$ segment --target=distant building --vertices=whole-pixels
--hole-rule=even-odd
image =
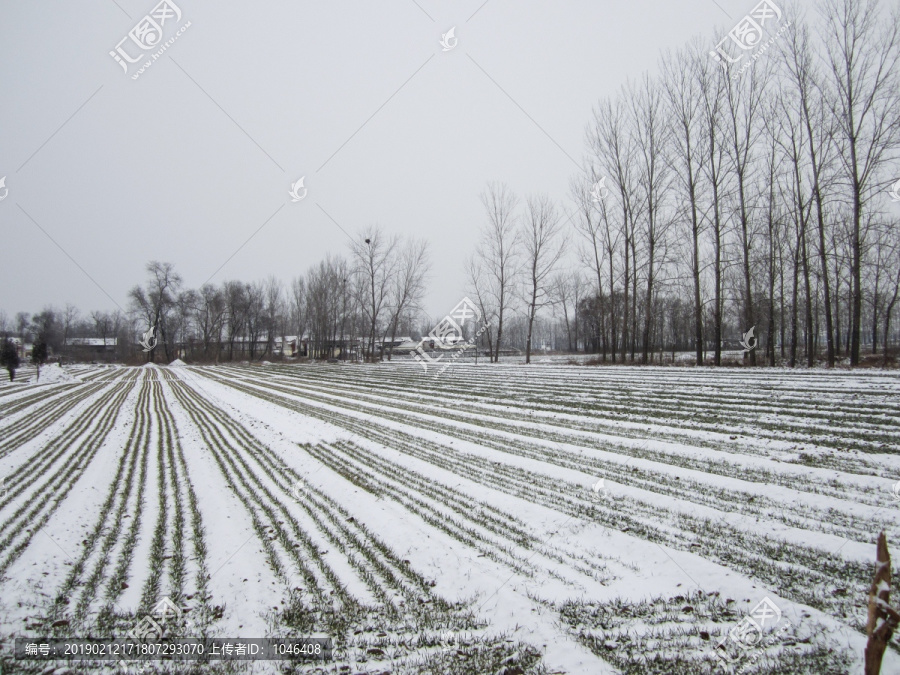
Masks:
[[[333,339],[322,339],[318,341],[312,341],[309,335],[301,336],[284,336],[284,338],[275,338],[273,342],[273,355],[291,358],[299,357],[318,358],[335,358],[343,360],[356,360],[360,357],[361,351],[362,337],[338,336]]]
[[[429,335],[425,335],[421,340],[414,340],[408,337],[399,338],[393,343],[386,341],[385,344],[386,349],[392,349],[393,353],[397,354],[410,353],[421,350],[429,352],[434,351],[444,352],[449,351],[463,351],[473,348],[472,344],[464,340],[442,338]]]
[[[282,338],[275,338],[274,343],[273,350],[274,356],[283,356],[291,358],[306,355],[308,340],[306,336],[285,336]]]
[[[395,352],[404,350],[404,348],[408,349],[415,349],[415,344],[410,337],[406,336],[398,337],[393,340],[387,339],[383,341],[376,341],[376,349],[381,352],[384,353],[391,351]],[[412,344],[412,348],[408,346]]]
[[[110,338],[67,338],[65,343],[67,352],[70,357],[77,360],[107,360],[115,357],[118,341],[116,337]]]

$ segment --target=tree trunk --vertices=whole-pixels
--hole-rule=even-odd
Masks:
[[[609,268],[610,290],[609,313],[610,311],[610,336],[611,342],[610,349],[611,359],[612,363],[616,363],[617,346],[618,333],[616,305],[614,290],[614,264],[611,250],[609,250],[610,256]]]
[[[814,364],[814,358],[813,335],[814,329],[812,317],[812,299],[810,278],[809,265],[808,249],[805,232],[802,241],[802,257],[801,255],[804,284],[806,296],[805,308],[806,330],[805,340],[807,355],[807,366],[811,368]]]
[[[837,257],[835,254],[835,282],[834,305],[835,328],[834,330],[835,336],[834,340],[836,357],[841,355],[841,316],[840,293],[840,280]]]
[[[634,363],[636,352],[637,326],[637,293],[638,285],[636,245],[634,234],[634,229],[632,229],[631,243],[633,267],[632,278],[632,294],[631,321],[630,338],[631,336],[630,354],[631,362]]]
[[[533,331],[533,327],[536,311],[536,294],[533,294],[532,299],[532,303],[529,309],[528,324],[526,342],[526,364],[530,364],[531,362],[532,339]]]
[[[780,334],[780,356],[782,360],[785,358],[785,304],[784,281],[784,264],[783,249],[779,245],[779,277],[780,299],[780,318],[779,322]]]
[[[892,313],[899,296],[900,296],[900,269],[898,269],[892,297],[885,308],[883,336],[883,362],[886,367],[888,364],[888,351],[890,327]]]
[[[692,226],[692,269],[694,300],[694,338],[696,354],[696,366],[703,366],[703,336],[701,290],[699,255],[699,227],[694,180],[691,177],[689,190],[691,206]]]
[[[822,200],[818,183],[818,177],[816,177],[815,194],[817,208],[820,260],[822,275],[824,298],[826,341],[826,352],[827,366],[830,368],[835,366],[835,352],[831,292],[825,241],[825,230]]]
[[[721,265],[722,259],[721,222],[718,201],[718,189],[717,182],[714,176],[713,180],[714,218],[714,304],[714,366],[721,366],[722,338],[722,272]]]
[[[629,272],[629,258],[630,254],[629,247],[629,239],[627,233],[627,221],[625,225],[626,231],[626,236],[624,244],[624,282],[623,286],[624,290],[624,301],[622,331],[622,352],[621,356],[623,364],[626,361],[627,355],[628,331],[629,321],[629,285],[630,281]]]
[[[772,215],[770,210],[769,218],[770,226],[769,247],[769,264],[770,268],[769,273],[768,322],[766,351],[768,358],[768,364],[771,368],[775,366],[775,268],[776,261],[775,248],[775,238],[772,223]]]
[[[852,366],[858,365],[860,360],[861,317],[862,303],[861,270],[861,242],[860,237],[862,210],[859,181],[856,170],[856,151],[855,144],[851,142],[851,155],[853,159],[853,215],[851,239],[852,257],[852,307],[850,360]]]
[[[739,174],[739,191],[743,257],[743,271],[745,291],[744,310],[745,330],[749,330],[756,323],[754,315],[750,261],[750,247],[748,227],[749,225],[745,202],[743,170]],[[749,357],[750,364],[756,366],[756,349],[745,352]]]
[[[648,253],[649,259],[647,278],[647,285],[645,303],[645,319],[642,339],[643,343],[642,348],[642,363],[646,364],[648,361],[648,357],[651,348],[650,343],[652,311],[652,297],[654,277],[653,263],[655,243],[651,234]]]
[[[794,256],[791,313],[791,342],[789,356],[789,367],[794,368],[796,364],[798,340],[798,304],[799,300],[798,296],[800,267],[799,259],[800,255],[800,242],[798,237],[797,248]]]
[[[884,320],[883,339],[883,365],[886,367],[888,363],[889,354],[888,349],[891,318],[897,296],[895,295],[893,299],[886,308]]]
[[[501,303],[498,318],[498,324],[497,337],[495,345],[495,351],[492,357],[492,361],[497,364],[499,361],[503,328],[503,315],[502,292],[501,294]]]

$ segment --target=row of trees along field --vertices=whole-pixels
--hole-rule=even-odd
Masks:
[[[811,16],[789,6],[781,17],[773,44],[747,71],[726,70],[709,53],[714,40],[698,38],[660,60],[659,75],[626,83],[618,94],[600,101],[586,130],[586,169],[571,181],[572,213],[561,212],[544,198],[529,197],[523,206],[505,184],[491,184],[482,196],[487,218],[480,244],[467,265],[469,287],[484,314],[495,316],[496,324],[484,337],[494,355],[501,353],[509,319],[524,325],[526,361],[530,351],[536,311],[547,305],[561,321],[570,347],[581,342],[604,359],[649,362],[655,349],[692,350],[698,363],[722,363],[723,348],[738,348],[738,337],[753,327],[761,348],[747,355],[754,365],[760,352],[771,366],[779,357],[793,367],[802,356],[810,366],[821,352],[830,367],[843,354],[856,366],[864,344],[886,353],[898,337],[890,329],[900,290],[900,206],[889,190],[900,178],[900,12],[872,0],[825,0]],[[574,270],[562,254],[570,235],[576,242],[580,268]]]
[[[275,343],[285,336],[310,336],[310,352],[322,356],[330,355],[336,345],[355,343],[364,336],[366,356],[371,356],[383,341],[422,331],[413,324],[423,323],[421,301],[430,264],[426,242],[387,235],[380,227],[371,227],[351,245],[348,257],[330,255],[286,286],[278,277],[252,283],[231,280],[218,284],[206,283],[199,289],[184,288],[183,279],[170,262],[148,262],[146,283],[130,289],[130,311],[94,312],[83,318],[77,308],[69,304],[63,312],[49,307],[32,317],[21,311],[12,322],[0,311],[0,337],[17,336],[27,344],[40,334],[56,356],[73,352],[70,338],[101,338],[117,344],[100,354],[100,358],[126,360],[141,351],[136,338],[151,326],[156,326],[156,347],[148,357],[152,361],[157,353],[168,362],[178,357],[208,361],[273,358]]]
[[[309,354],[325,357],[365,337],[364,354],[370,358],[378,352],[376,345],[422,331],[413,327],[422,321],[421,303],[430,263],[426,242],[387,235],[381,227],[372,226],[352,242],[347,256],[329,256],[286,285],[276,277],[252,283],[228,280],[218,285],[206,283],[198,290],[183,288],[182,279],[170,263],[149,262],[147,284],[131,289],[130,298],[138,326],[157,326],[158,347],[168,361],[181,354],[193,359],[220,360],[272,358],[276,341],[285,336],[309,336]]]
[[[533,350],[586,351],[612,362],[650,362],[665,352],[690,351],[698,363],[722,364],[724,351],[739,350],[739,337],[753,327],[760,346],[746,356],[751,363],[813,364],[820,355],[830,367],[840,358],[855,366],[866,349],[886,357],[900,336],[892,323],[900,293],[900,204],[891,200],[890,189],[900,175],[900,11],[875,0],[823,0],[810,14],[786,5],[769,48],[744,69],[725,69],[709,53],[719,38],[696,39],[660,59],[659,75],[627,82],[618,93],[599,101],[586,128],[584,169],[570,180],[570,199],[557,204],[541,194],[520,198],[504,183],[489,182],[480,196],[485,213],[479,242],[466,262],[464,288],[488,322],[479,344],[495,360],[509,349],[523,350],[529,362]],[[324,357],[336,344],[362,340],[366,357],[378,355],[377,344],[400,336],[423,337],[436,323],[420,307],[430,266],[427,243],[390,235],[372,226],[352,240],[344,255],[328,256],[286,285],[277,278],[251,283],[228,281],[187,290],[171,263],[151,262],[147,284],[131,289],[129,314],[96,312],[82,319],[74,307],[9,320],[0,313],[0,333],[24,335],[37,322],[53,353],[64,353],[67,336],[119,337],[117,359],[135,354],[135,335],[156,324],[161,356],[211,360],[271,357],[277,337],[308,334],[311,354]]]
[[[591,338],[604,356],[647,360],[668,314],[670,338],[684,345],[687,330],[698,362],[711,344],[714,363],[720,364],[728,312],[744,331],[756,325],[762,348],[749,353],[754,364],[760,351],[773,366],[778,350],[793,365],[802,351],[811,366],[821,340],[829,366],[843,353],[856,365],[864,342],[887,346],[900,285],[899,205],[891,201],[887,192],[900,175],[900,11],[873,0],[823,0],[810,15],[788,6],[776,27],[784,32],[746,72],[726,71],[710,55],[711,40],[697,39],[661,59],[658,78],[646,76],[598,103],[587,131],[589,167],[571,186],[578,213],[572,221],[582,240],[582,261],[596,283],[578,310],[589,313]],[[598,180],[602,199],[595,200]]]

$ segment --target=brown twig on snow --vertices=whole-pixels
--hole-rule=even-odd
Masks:
[[[889,601],[891,586],[891,570],[890,557],[887,547],[885,534],[882,530],[878,538],[877,546],[875,575],[869,593],[867,633],[869,637],[865,650],[865,675],[879,675],[884,652],[894,632],[900,624],[900,614],[890,606]]]

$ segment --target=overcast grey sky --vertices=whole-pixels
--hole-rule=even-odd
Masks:
[[[730,27],[756,3],[751,0],[697,0],[613,2],[547,2],[403,0],[384,2],[217,2],[174,0],[182,14],[162,24],[164,41],[183,30],[172,45],[135,80],[138,63],[125,72],[109,53],[159,0],[91,0],[44,2],[0,1],[0,177],[6,176],[7,197],[0,203],[2,242],[0,308],[9,314],[72,302],[82,310],[127,308],[127,289],[144,280],[148,260],[172,261],[188,287],[198,287],[209,278],[251,281],[273,274],[287,282],[329,253],[346,254],[347,236],[374,222],[397,234],[415,234],[430,241],[433,264],[425,308],[433,317],[447,312],[464,292],[463,259],[474,250],[484,215],[478,196],[488,180],[504,181],[520,196],[543,191],[571,212],[567,187],[584,155],[584,132],[593,104],[645,70],[656,72],[660,52]],[[302,201],[292,203],[288,190],[303,175],[308,192]],[[456,47],[443,52],[440,37],[455,25]],[[216,270],[255,232],[255,236],[216,274]],[[138,54],[130,39],[121,44],[127,54]]]

